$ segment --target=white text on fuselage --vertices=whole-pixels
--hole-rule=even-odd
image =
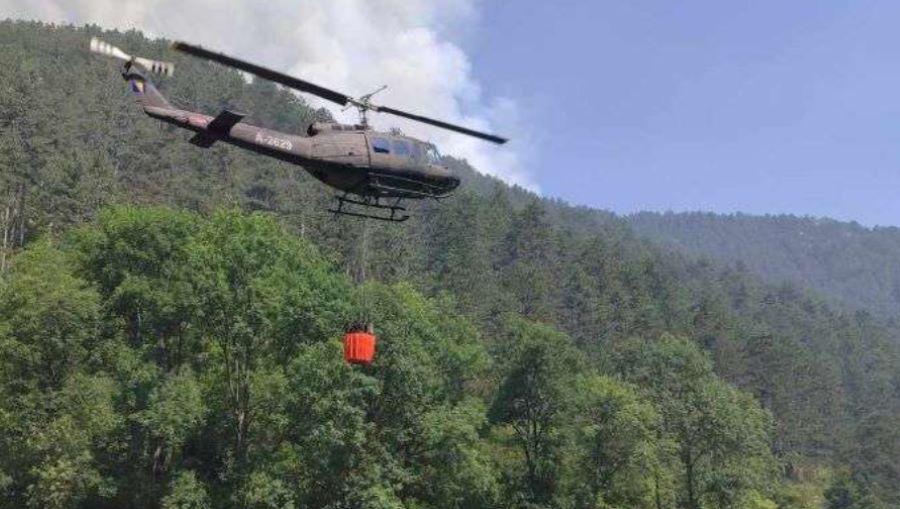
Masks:
[[[278,138],[268,135],[261,133],[256,133],[255,137],[255,141],[258,143],[274,147],[280,149],[288,151],[292,149],[292,143],[287,140]]]

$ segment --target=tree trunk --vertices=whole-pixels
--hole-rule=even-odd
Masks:
[[[656,509],[663,509],[662,496],[660,492],[660,486],[659,469],[654,467],[654,481],[655,499]]]
[[[155,449],[153,456],[152,473],[153,480],[156,481],[160,477],[164,470],[163,455],[163,447],[160,442]]]
[[[250,396],[249,379],[241,382],[237,404],[236,419],[237,417],[237,458],[245,465],[248,459],[249,449],[248,439],[250,422]]]
[[[10,208],[8,204],[4,209],[3,224],[3,229],[2,250],[0,250],[0,273],[4,272],[6,268],[7,252],[9,244],[10,232]]]
[[[19,237],[17,246],[20,247],[24,246],[25,228],[25,220],[24,215],[26,191],[24,184],[20,184],[17,194],[17,198],[14,203],[16,204],[13,210],[13,218],[18,223],[17,228],[15,226],[13,231],[17,233]],[[11,247],[17,247],[15,245]]]
[[[685,479],[687,495],[687,502],[686,509],[701,509],[696,498],[695,488],[694,469],[693,459],[691,457],[689,452],[685,457]]]

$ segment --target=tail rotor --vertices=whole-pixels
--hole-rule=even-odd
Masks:
[[[174,73],[174,64],[167,62],[149,59],[130,55],[119,48],[97,38],[93,36],[90,41],[90,51],[97,54],[125,61],[127,66],[136,64],[148,71],[166,76],[172,76]]]

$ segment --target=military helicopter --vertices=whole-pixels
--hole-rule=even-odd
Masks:
[[[166,76],[174,74],[174,64],[129,55],[119,48],[92,37],[90,51],[125,61],[122,73],[137,101],[148,116],[197,133],[188,141],[199,147],[207,148],[219,141],[301,166],[323,183],[343,192],[336,196],[336,206],[329,211],[339,214],[397,222],[410,218],[402,204],[403,199],[445,198],[460,185],[460,180],[440,163],[440,155],[432,144],[400,134],[375,131],[368,124],[367,113],[371,111],[391,114],[499,144],[507,142],[505,138],[373,103],[371,97],[386,87],[356,98],[273,70],[183,42],[173,42],[172,48],[183,53],[231,67],[299,91],[309,93],[343,106],[356,108],[360,116],[359,124],[312,123],[304,136],[284,133],[244,123],[245,114],[225,109],[214,117],[174,107],[137,68]],[[358,205],[363,209],[350,210]]]

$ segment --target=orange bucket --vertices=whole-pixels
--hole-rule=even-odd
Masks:
[[[366,365],[370,364],[373,360],[375,352],[376,337],[374,334],[364,331],[352,331],[344,334],[343,340],[344,352],[344,357],[347,362],[353,364],[361,364]]]

